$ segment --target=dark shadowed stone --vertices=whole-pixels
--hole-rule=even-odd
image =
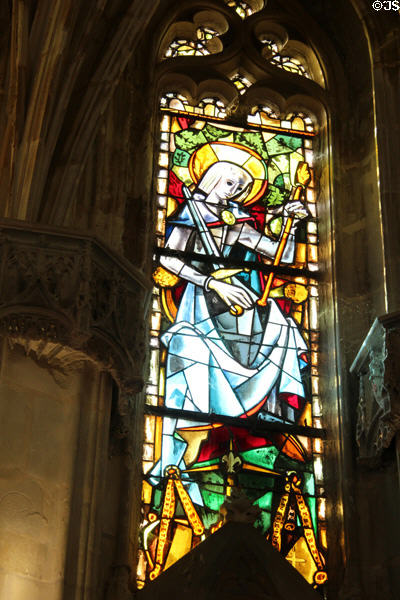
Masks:
[[[137,594],[138,600],[163,600],[175,598],[182,600],[291,600],[297,598],[303,600],[321,600],[320,596],[287,561],[281,554],[276,551],[255,528],[246,523],[228,522],[227,524],[181,559]]]

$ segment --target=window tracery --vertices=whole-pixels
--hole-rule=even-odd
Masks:
[[[295,74],[309,78],[310,77],[305,68],[302,64],[298,59],[287,56],[277,54],[269,61],[278,67]]]
[[[243,19],[244,19],[250,16],[254,12],[252,8],[249,3],[243,0],[225,0],[225,3],[231,8]]]
[[[193,12],[189,20],[183,20],[172,23],[163,37],[159,53],[159,59],[162,60],[187,56],[204,56],[221,53],[223,49],[223,45],[221,41],[220,36],[227,31],[228,25],[225,16],[214,10],[201,10]]]
[[[178,56],[204,56],[212,53],[209,47],[209,42],[215,38],[219,33],[210,27],[202,26],[197,29],[196,34],[196,38],[195,40],[175,38],[170,44],[165,53],[165,58],[174,58]]]
[[[285,53],[285,51],[280,51],[276,42],[272,39],[263,36],[260,40],[268,52],[263,55],[268,59],[270,63],[278,67],[287,71],[304,77],[311,78],[311,76],[303,61],[298,58]]]
[[[246,76],[239,73],[237,73],[231,77],[231,80],[235,86],[239,91],[240,94],[244,94],[248,88],[252,85],[252,83]]]

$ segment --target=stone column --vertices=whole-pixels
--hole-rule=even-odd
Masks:
[[[40,600],[91,599],[103,597],[104,590],[99,589],[100,574],[111,564],[123,565],[128,573],[133,562],[130,523],[138,509],[140,478],[135,470],[140,463],[140,440],[142,409],[139,391],[142,386],[142,370],[146,354],[144,339],[149,286],[143,276],[122,259],[91,238],[34,227],[30,229],[6,222],[0,223],[0,485],[0,600]],[[126,453],[115,502],[120,518],[113,533],[115,540],[114,556],[102,556],[103,523],[110,449],[110,422],[113,379],[121,391],[114,409],[122,445]],[[126,598],[117,591],[113,599]]]

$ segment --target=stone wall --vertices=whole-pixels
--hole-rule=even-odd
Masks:
[[[93,448],[84,450],[83,445],[94,445],[93,435],[98,436],[90,422],[102,422],[100,430],[107,441],[107,425],[109,409],[105,394],[98,394],[102,376],[93,366],[85,365],[81,370],[69,374],[60,386],[45,366],[25,354],[21,347],[12,348],[3,338],[2,347],[0,382],[1,398],[0,439],[0,599],[56,600],[64,597],[64,573],[71,532],[71,513],[76,497],[76,482],[82,480],[82,502],[79,507],[80,521],[88,510],[93,499],[93,455]]]

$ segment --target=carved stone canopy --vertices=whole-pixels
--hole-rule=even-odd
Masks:
[[[229,522],[169,568],[137,594],[137,600],[161,600],[176,598],[183,600],[290,600],[297,598],[304,600],[321,600],[321,596],[314,590],[280,553],[276,551],[254,527],[247,523]]]
[[[357,413],[357,427],[356,434],[359,447],[359,461],[372,467],[379,463],[383,450],[389,447],[395,434],[400,430],[400,375],[399,371],[400,357],[400,311],[376,318],[368,333],[350,369],[359,378],[359,395]]]
[[[66,367],[75,362],[89,359],[111,373],[122,390],[121,398],[141,389],[142,379],[143,359],[146,353],[145,340],[145,324],[151,285],[140,272],[122,257],[118,256],[95,239],[66,230],[54,230],[0,219],[0,335],[6,336],[15,344],[19,344],[38,358],[47,359],[53,369],[62,371]]]

